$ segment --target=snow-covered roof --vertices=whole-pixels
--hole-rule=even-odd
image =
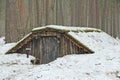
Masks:
[[[32,32],[46,29],[47,28],[55,29],[56,30],[67,31],[70,32],[68,31],[73,32],[80,32],[78,31],[83,32],[100,32],[102,30],[99,29],[86,27],[77,27],[67,26],[53,25],[49,25],[47,26],[39,27],[32,29]]]
[[[32,31],[33,32],[29,34],[19,41],[17,43],[14,47],[15,47],[23,41],[28,37],[34,32],[39,31],[46,29],[52,29],[62,31],[64,32],[76,40],[81,44],[90,50],[94,52],[97,51],[101,50],[105,48],[104,44],[108,45],[109,46],[114,44],[118,44],[116,43],[112,43],[115,42],[116,39],[115,39],[106,33],[102,31],[99,29],[94,28],[82,27],[75,27],[65,26],[53,25],[49,25],[47,26],[34,28]],[[112,41],[107,38],[110,38],[114,41]],[[95,46],[100,46],[96,48]]]
[[[47,26],[35,28],[32,30],[33,32],[36,31],[45,30],[43,29],[49,28],[57,30],[66,31],[66,33],[81,43],[90,49],[95,52],[96,51],[102,50],[103,49],[107,47],[104,45],[108,45],[108,47],[112,45],[115,45],[119,43],[119,42],[115,40],[117,39],[115,39],[108,34],[99,29],[86,27],[75,27],[67,26],[53,25],[49,25]],[[95,47],[98,46],[100,47]]]

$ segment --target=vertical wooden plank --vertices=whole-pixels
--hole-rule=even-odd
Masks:
[[[63,55],[65,55],[65,44],[64,46],[65,42],[64,35],[63,36],[63,45],[62,43],[63,49],[62,48],[63,52]]]
[[[39,51],[38,45],[38,41],[39,43],[37,36],[34,40],[34,44],[35,52],[35,57],[38,58],[39,58],[39,56],[38,49]]]
[[[45,58],[46,54],[44,50],[45,45],[45,41],[43,37],[42,38],[42,47],[43,45],[42,51],[42,55],[43,59],[42,57],[42,63],[46,63],[46,56]]]
[[[69,50],[71,55],[72,53],[72,44],[70,40],[69,46],[70,44],[69,48],[71,48]]]
[[[34,37],[31,41],[31,45],[32,43],[31,48],[31,55],[34,56],[35,56],[34,51],[35,47],[34,49],[34,42],[33,44]]]
[[[43,57],[43,53],[44,55],[43,51],[42,40],[41,36],[39,39],[40,43],[39,45],[40,47],[40,63],[42,63],[44,58]]]

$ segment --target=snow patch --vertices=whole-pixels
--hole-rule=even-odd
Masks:
[[[19,54],[15,53],[13,54],[9,54],[5,55],[4,53],[10,48],[16,44],[17,43],[5,44],[3,38],[0,38],[0,80],[120,80],[120,41],[119,39],[115,39],[107,34],[103,32],[99,33],[99,34],[95,32],[90,33],[85,33],[81,34],[80,32],[77,33],[69,32],[69,35],[72,35],[78,40],[85,43],[85,45],[89,46],[90,48],[95,50],[95,53],[93,54],[83,54],[77,55],[75,54],[71,55],[67,55],[63,57],[58,58],[54,61],[47,64],[37,65],[31,65],[30,60],[35,58],[31,56],[28,58],[26,58],[26,54]]]

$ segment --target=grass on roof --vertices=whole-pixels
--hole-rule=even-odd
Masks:
[[[93,29],[89,30],[91,29],[87,29],[82,31],[87,33],[88,32],[102,32],[99,30],[91,30]]]

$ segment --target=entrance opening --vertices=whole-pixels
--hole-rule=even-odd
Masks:
[[[40,60],[41,63],[47,63],[52,61],[56,59],[59,55],[59,44],[60,46],[59,41],[56,36],[43,36],[37,39],[37,41],[38,44],[37,45],[38,51],[37,52],[38,56],[37,56]]]

